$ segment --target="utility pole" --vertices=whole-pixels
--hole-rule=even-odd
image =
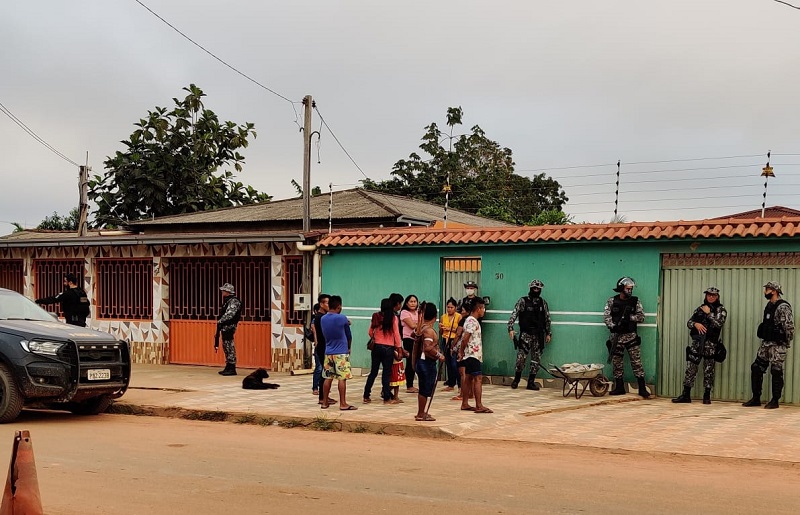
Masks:
[[[305,243],[305,234],[309,232],[311,217],[310,210],[311,182],[310,178],[311,166],[312,110],[314,106],[312,95],[307,95],[303,98],[304,112],[303,134],[304,140],[303,173],[302,187],[303,207],[303,215],[302,228],[304,235],[303,245]],[[301,291],[313,298],[313,280],[312,276],[313,260],[313,253],[305,250],[302,254],[303,258],[303,270]],[[311,355],[312,351],[311,342],[304,339],[304,368],[313,368]],[[311,321],[312,309],[305,314],[305,327],[309,326]],[[310,305],[314,305],[314,299],[310,297]],[[294,299],[286,299],[286,302],[294,302]]]
[[[82,237],[87,235],[88,229],[88,172],[92,170],[88,165],[88,152],[87,150],[86,159],[86,166],[79,166],[79,193],[80,191],[79,206],[78,235]]]

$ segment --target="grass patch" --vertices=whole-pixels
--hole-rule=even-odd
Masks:
[[[276,423],[277,419],[274,417],[262,417],[258,419],[257,423],[262,426],[270,426]]]
[[[364,433],[368,432],[369,429],[367,425],[362,424],[356,424],[356,425],[350,428],[350,432],[355,433]]]
[[[302,420],[298,419],[286,419],[288,420],[284,420],[279,423],[280,426],[286,428],[292,428],[304,425]]]
[[[225,421],[227,418],[227,413],[220,411],[189,411],[182,414],[181,418],[192,420],[212,421],[217,422]]]
[[[255,414],[241,414],[234,418],[233,422],[239,424],[252,424],[256,422],[257,418]]]
[[[325,416],[321,415],[314,418],[314,420],[310,424],[310,428],[320,431],[332,431],[336,430],[336,425],[338,422],[331,420]]]

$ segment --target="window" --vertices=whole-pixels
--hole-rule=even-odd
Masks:
[[[451,257],[442,259],[442,290],[443,296],[442,305],[445,304],[448,298],[452,297],[459,301],[463,298],[465,294],[463,285],[466,281],[471,280],[475,281],[480,287],[481,265],[481,257]]]
[[[96,264],[97,286],[96,313],[96,319],[152,320],[153,314],[153,261],[149,257],[139,259],[97,259]]]
[[[171,258],[168,263],[169,274],[170,318],[174,320],[215,320],[219,317],[222,299],[219,287],[226,283],[234,284],[237,297],[242,301],[243,307],[241,321],[267,322],[271,321],[270,310],[270,257],[245,257],[213,258],[199,257],[197,258]]]
[[[83,259],[42,259],[33,261],[34,272],[35,298],[52,297],[64,290],[63,282],[64,276],[71,273],[78,277],[78,286],[82,288],[84,287],[85,264]],[[64,317],[59,305],[53,305],[53,308],[49,307],[47,309],[57,310],[60,316]]]
[[[22,260],[0,260],[0,288],[5,288],[21,294],[23,293],[23,281],[24,273]]]
[[[304,312],[300,311],[294,310],[294,294],[298,293],[302,293],[301,288],[303,276],[303,256],[284,256],[283,261],[284,306],[283,310],[284,322],[287,325],[302,325],[305,319]]]

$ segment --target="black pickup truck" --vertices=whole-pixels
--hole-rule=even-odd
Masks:
[[[64,324],[24,296],[10,290],[0,288],[0,423],[7,423],[16,419],[24,405],[34,405],[67,410],[77,414],[96,414],[106,410],[112,399],[122,396],[129,385],[131,369],[130,349],[127,342],[115,339],[109,334],[86,328]]]

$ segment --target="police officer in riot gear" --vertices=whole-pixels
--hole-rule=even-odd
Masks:
[[[640,351],[641,341],[637,334],[637,324],[643,322],[645,317],[642,305],[637,297],[633,296],[634,280],[629,277],[623,277],[618,280],[614,291],[619,293],[608,300],[604,310],[604,321],[611,333],[608,343],[613,369],[614,387],[609,395],[621,395],[626,393],[623,378],[624,352],[628,352],[632,368],[638,384],[638,394],[646,400],[650,395],[646,388]]]
[[[510,387],[514,389],[518,387],[528,354],[530,354],[530,369],[527,386],[528,390],[540,390],[535,381],[544,347],[551,339],[551,323],[548,304],[541,296],[541,292],[544,285],[541,280],[535,279],[529,285],[529,291],[528,295],[518,300],[508,322],[508,331],[510,339],[515,342],[517,353],[514,379]],[[514,323],[519,318],[520,334],[518,340],[515,340]]]
[[[711,404],[710,396],[714,381],[717,347],[720,342],[721,331],[727,317],[727,311],[720,302],[719,290],[715,287],[708,287],[704,292],[705,296],[703,304],[697,308],[687,322],[687,326],[690,330],[691,343],[686,349],[686,357],[687,363],[682,394],[676,398],[672,399],[672,403],[691,403],[690,392],[695,380],[701,360],[705,360],[703,369],[704,375],[704,387],[703,404]]]
[[[791,345],[794,335],[794,324],[792,308],[788,302],[779,297],[783,294],[780,283],[770,281],[764,285],[764,297],[769,301],[765,307],[762,322],[758,327],[757,335],[762,341],[757,352],[755,360],[751,366],[751,378],[752,398],[742,405],[746,407],[755,407],[761,405],[761,400],[763,377],[768,367],[771,369],[772,399],[765,405],[766,409],[777,409],[784,385],[784,366],[787,352]]]

